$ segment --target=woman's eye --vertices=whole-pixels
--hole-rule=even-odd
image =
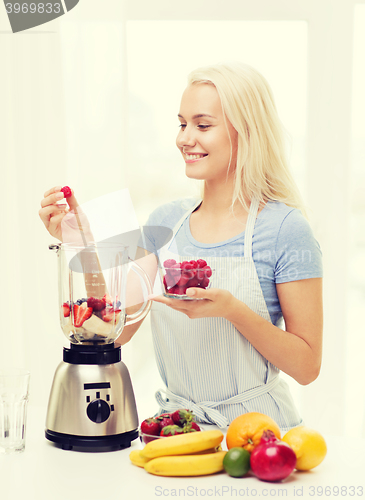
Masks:
[[[201,124],[197,125],[197,128],[201,130],[205,130],[209,128],[210,127],[212,126],[210,125],[204,125]],[[186,124],[181,123],[179,126],[182,130],[186,127]]]

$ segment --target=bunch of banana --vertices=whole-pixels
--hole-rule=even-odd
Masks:
[[[227,452],[221,450],[220,444],[224,436],[222,432],[218,430],[204,431],[171,436],[165,439],[160,439],[152,441],[146,444],[143,450],[135,450],[131,452],[129,456],[132,463],[137,466],[142,467],[149,473],[162,476],[196,476],[216,473],[224,470],[223,465],[223,458]]]

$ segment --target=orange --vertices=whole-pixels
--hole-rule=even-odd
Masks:
[[[299,470],[309,470],[319,465],[325,458],[327,451],[326,443],[322,435],[318,432],[306,426],[300,426],[292,429],[286,433],[282,439],[285,442],[291,447],[297,456],[296,469]]]
[[[232,421],[227,430],[226,438],[226,442],[228,450],[234,447],[242,447],[250,453],[260,442],[261,437],[264,431],[269,429],[273,431],[276,437],[280,440],[281,436],[280,428],[277,423],[270,417],[264,414],[256,412],[250,412],[241,415]]]

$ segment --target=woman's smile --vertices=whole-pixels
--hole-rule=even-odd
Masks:
[[[207,154],[191,153],[184,152],[185,162],[188,163],[193,163],[199,161],[208,156]]]

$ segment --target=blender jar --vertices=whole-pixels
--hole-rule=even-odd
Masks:
[[[86,246],[62,243],[48,246],[57,253],[58,261],[58,273],[60,324],[65,335],[72,344],[109,344],[114,342],[119,336],[125,326],[132,324],[144,318],[151,308],[151,301],[144,298],[148,294],[153,293],[150,281],[144,270],[128,257],[128,247],[117,243],[93,243]],[[133,314],[128,314],[127,293],[127,279],[129,271],[137,273],[141,282],[141,301],[142,305],[138,311]]]

